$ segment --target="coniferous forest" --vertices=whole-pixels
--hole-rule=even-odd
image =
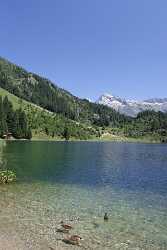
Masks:
[[[31,73],[16,65],[11,63],[4,59],[0,58],[0,87],[12,94],[18,99],[20,104],[18,105],[17,109],[13,107],[11,102],[5,97],[0,99],[0,137],[2,138],[7,134],[11,134],[14,138],[21,139],[21,138],[30,139],[32,135],[37,136],[40,134],[44,134],[48,137],[55,138],[55,137],[68,139],[72,138],[77,139],[93,139],[101,138],[105,134],[112,134],[116,136],[122,136],[135,139],[144,138],[155,141],[167,142],[167,114],[165,113],[152,111],[145,111],[140,113],[134,118],[123,115],[113,109],[106,106],[90,102],[85,99],[80,99],[74,96],[70,93],[58,87],[48,80],[35,74]]]
[[[25,112],[20,109],[19,109],[15,111],[13,109],[12,103],[9,101],[7,97],[5,97],[2,101],[2,97],[0,95],[0,136],[1,138],[5,138],[9,136],[11,136],[17,139],[22,139],[20,138],[27,139],[31,139],[32,136],[31,131],[28,125],[27,120],[25,113]]]

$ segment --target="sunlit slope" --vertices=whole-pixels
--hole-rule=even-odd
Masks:
[[[35,108],[41,110],[41,107],[38,106],[24,100],[19,98],[16,96],[10,93],[6,90],[2,88],[0,88],[0,97],[1,95],[4,99],[5,96],[9,97],[7,98],[12,102],[14,109],[17,109],[21,107],[23,108],[29,106],[29,105],[33,108]],[[48,112],[47,110],[46,112]]]
[[[7,96],[9,100],[10,101],[11,101],[15,110],[20,108],[24,110],[27,116],[29,124],[33,132],[33,137],[42,138],[49,138],[62,137],[65,127],[68,124],[70,131],[72,137],[80,139],[87,139],[91,137],[96,137],[97,132],[94,128],[86,126],[86,125],[70,120],[59,114],[56,114],[42,108],[34,104],[24,100],[10,93],[2,88],[0,88],[0,96],[4,97]]]

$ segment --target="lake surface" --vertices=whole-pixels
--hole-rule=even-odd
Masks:
[[[78,249],[78,247],[67,245],[61,240],[67,236],[57,231],[60,226],[60,221],[62,220],[73,225],[74,228],[71,233],[81,235],[83,238],[81,249],[129,249],[133,250],[146,249],[167,250],[167,244],[167,145],[159,144],[144,144],[128,143],[106,142],[13,142],[1,143],[1,149],[0,156],[1,160],[8,168],[16,171],[18,179],[17,183],[4,186],[0,186],[0,233],[9,239],[14,238],[17,245],[17,249],[51,249]],[[104,223],[103,216],[106,211],[109,216],[109,221]]]

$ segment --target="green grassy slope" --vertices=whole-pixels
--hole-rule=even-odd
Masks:
[[[5,90],[2,88],[0,88],[0,96],[4,97],[7,96],[9,100],[12,104],[14,109],[15,110],[20,108],[25,111],[26,114],[28,119],[28,122],[32,130],[33,134],[33,138],[40,139],[63,139],[63,133],[64,129],[67,124],[70,131],[71,137],[71,138],[78,139],[90,139],[96,137],[97,133],[97,131],[92,127],[87,127],[86,125],[73,121],[62,116],[63,115],[53,113],[38,106],[34,104],[21,99]]]
[[[41,107],[38,106],[19,98],[16,96],[10,93],[6,90],[0,87],[0,95],[4,98],[5,96],[9,97],[7,98],[12,102],[14,110],[19,109],[21,107],[23,108],[28,106],[29,104],[32,108],[36,108],[40,110],[41,110]]]

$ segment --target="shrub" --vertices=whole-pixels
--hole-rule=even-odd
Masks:
[[[16,176],[15,172],[14,172],[10,170],[0,170],[0,184],[5,184],[16,181]]]

